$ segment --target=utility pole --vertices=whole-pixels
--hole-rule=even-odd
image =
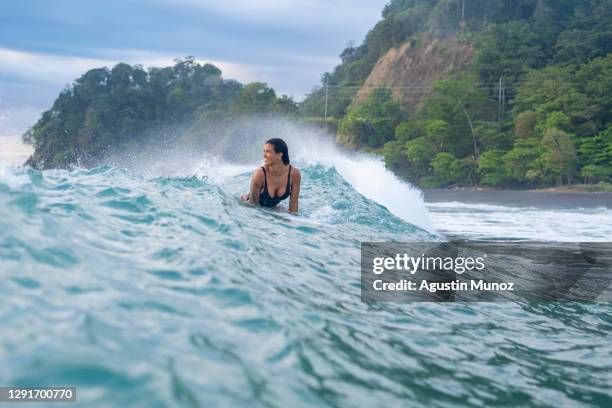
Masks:
[[[326,76],[325,83],[325,96],[324,113],[324,117],[326,121],[327,119],[328,101],[328,79]]]
[[[502,83],[502,117],[502,122],[505,114],[505,85],[504,87]]]
[[[501,126],[502,116],[503,115],[502,110],[502,77],[499,78],[498,91],[498,129],[501,130]]]

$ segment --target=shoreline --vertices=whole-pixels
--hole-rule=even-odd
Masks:
[[[484,187],[480,186],[466,187],[435,188],[421,188],[422,191],[428,190],[461,191],[470,191],[479,192],[483,191],[490,192],[527,192],[548,193],[571,194],[612,194],[612,191],[603,189],[596,189],[597,185],[590,185],[578,184],[578,185],[555,187],[547,187],[531,189],[498,189],[491,187]]]
[[[612,209],[612,192],[597,192],[576,190],[570,188],[555,188],[531,190],[498,190],[487,188],[465,188],[443,189],[421,189],[426,204],[444,202],[457,202],[471,204],[482,204],[497,205],[509,207],[527,207],[564,209],[577,208],[603,208]]]

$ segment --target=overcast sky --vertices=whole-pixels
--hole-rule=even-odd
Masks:
[[[64,87],[89,69],[104,66],[111,67],[118,62],[156,66],[172,65],[174,59],[192,55],[200,62],[210,62],[222,69],[224,77],[246,82],[255,81],[268,82],[278,93],[292,96],[298,101],[318,83],[321,75],[341,62],[338,56],[350,40],[360,45],[365,35],[380,18],[382,9],[389,0],[243,0],[234,2],[201,0],[111,0],[99,1],[75,0],[20,0],[0,2],[0,138],[4,138],[0,145],[6,157],[8,150],[18,150],[19,146],[12,144],[46,110]]]

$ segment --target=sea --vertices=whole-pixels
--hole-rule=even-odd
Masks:
[[[240,201],[258,160],[235,162],[211,154],[155,155],[149,160],[136,159],[128,166],[116,163],[42,171],[19,165],[0,165],[0,386],[76,386],[77,403],[53,403],[53,407],[235,407],[494,406],[612,406],[612,306],[605,302],[364,303],[360,297],[360,243],[365,242],[472,240],[612,241],[612,205],[568,208],[447,201],[425,201],[422,192],[388,172],[379,158],[304,142],[292,152],[292,162],[302,173],[299,216],[287,214],[286,203],[275,209],[254,208]]]

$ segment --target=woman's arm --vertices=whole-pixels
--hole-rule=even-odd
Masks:
[[[294,167],[291,176],[291,188],[289,208],[289,212],[294,214],[298,212],[298,201],[300,189],[301,179],[301,173],[296,169]]]
[[[251,180],[250,189],[248,200],[250,204],[259,204],[260,192],[263,186],[263,173],[261,169],[257,169],[254,173]]]
[[[241,200],[247,201],[251,204],[257,204],[259,201],[261,189],[263,188],[263,174],[261,170],[262,169],[258,169],[253,173],[250,184],[249,193],[241,196]]]

